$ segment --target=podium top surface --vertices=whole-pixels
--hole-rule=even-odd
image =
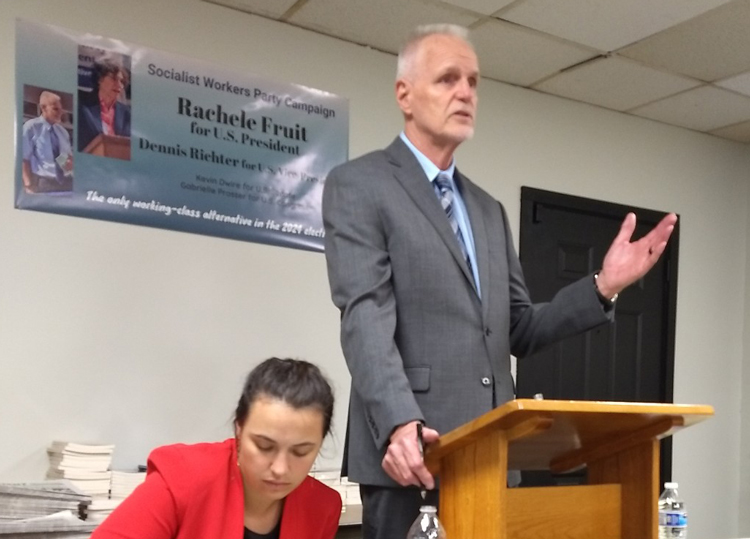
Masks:
[[[531,470],[550,469],[561,471],[578,467],[591,460],[633,444],[669,436],[681,429],[702,421],[713,415],[713,407],[705,405],[684,405],[649,403],[517,399],[506,403],[476,419],[444,435],[427,449],[426,464],[432,470],[438,470],[441,457],[465,446],[493,431],[503,430],[508,446],[508,462],[511,469]]]
[[[100,133],[93,139],[89,143],[83,150],[83,153],[96,153],[99,148],[108,146],[115,147],[125,147],[129,148],[131,143],[131,138],[119,135],[111,135]]]

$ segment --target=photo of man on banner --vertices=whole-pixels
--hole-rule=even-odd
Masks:
[[[22,135],[22,157],[21,170],[24,191],[28,194],[62,192],[71,192],[73,184],[73,163],[71,143],[72,124],[70,111],[72,107],[73,99],[71,93],[57,92],[38,87],[24,85],[24,111]]]

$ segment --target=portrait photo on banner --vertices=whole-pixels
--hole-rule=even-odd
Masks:
[[[84,45],[78,45],[78,69],[77,148],[79,152],[111,158],[130,160],[131,152],[131,59],[128,55]]]
[[[73,190],[73,152],[72,148],[73,122],[73,94],[49,88],[28,85],[23,85],[23,94],[21,146],[22,154],[21,171],[24,191],[29,194],[67,194]]]

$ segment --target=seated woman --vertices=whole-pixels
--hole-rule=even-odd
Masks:
[[[235,437],[219,443],[179,444],[156,448],[149,457],[147,479],[95,531],[91,539],[297,539],[332,539],[336,533],[341,510],[340,494],[307,475],[326,436],[330,430],[334,399],[331,388],[317,367],[305,361],[271,358],[258,365],[248,376],[235,413]]]

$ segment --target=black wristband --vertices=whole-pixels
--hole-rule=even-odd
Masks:
[[[619,294],[616,293],[612,298],[607,298],[603,295],[601,293],[597,285],[598,276],[600,275],[598,271],[593,274],[593,279],[594,289],[597,297],[603,306],[608,307],[613,306],[618,298]]]

